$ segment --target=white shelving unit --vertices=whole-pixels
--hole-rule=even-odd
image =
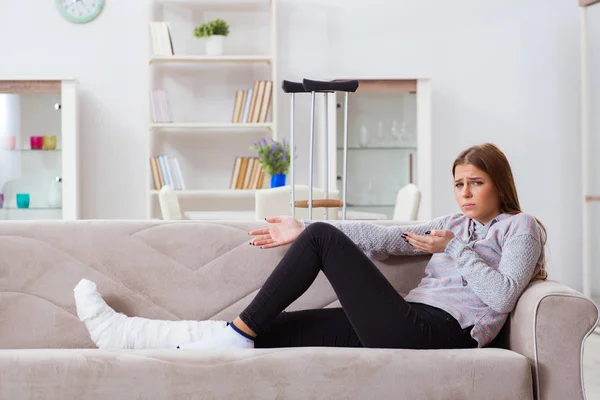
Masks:
[[[583,286],[583,293],[591,298],[600,306],[600,247],[597,245],[600,241],[600,159],[598,155],[600,151],[600,97],[600,2],[596,0],[581,0],[582,75],[582,118],[581,122],[582,130],[581,152],[582,180],[582,194],[583,224],[582,228]]]
[[[3,204],[0,208],[0,220],[26,220],[37,219],[52,220],[56,219],[73,220],[80,218],[80,204],[77,114],[77,84],[75,79],[62,77],[0,77],[0,192],[3,196]],[[32,146],[31,136],[56,137],[56,146],[39,149]],[[20,207],[17,203],[17,194],[29,194],[29,207]],[[62,180],[59,184],[56,180],[57,176]]]
[[[379,77],[334,77],[330,80],[359,80],[357,92],[349,94],[347,210],[383,214],[392,219],[396,196],[399,189],[410,183],[416,184],[422,193],[418,219],[427,220],[432,219],[431,118],[431,82],[427,79],[410,79]],[[343,153],[344,93],[330,93],[327,100],[328,112],[328,183],[330,191],[338,190],[342,199]],[[318,187],[324,187],[324,125],[324,95],[317,94],[316,101],[317,121],[315,153],[315,182]]]
[[[148,73],[149,93],[154,89],[166,90],[173,123],[153,123],[150,107],[148,114],[148,157],[164,154],[174,156],[179,160],[186,189],[176,191],[183,210],[204,212],[217,211],[254,211],[254,190],[229,190],[231,176],[236,156],[257,156],[248,146],[262,138],[277,138],[276,123],[278,91],[276,41],[276,0],[271,0],[150,0],[149,22],[162,21],[169,23],[174,52],[172,56],[154,55],[149,48]],[[236,90],[250,89],[256,80],[271,80],[273,84],[271,104],[267,121],[263,123],[231,123]],[[193,37],[194,27],[218,18],[225,20],[230,26],[230,35],[225,38],[224,53],[218,56],[205,55],[203,40]],[[154,186],[150,164],[147,160],[148,192],[148,218],[161,218],[157,191]]]

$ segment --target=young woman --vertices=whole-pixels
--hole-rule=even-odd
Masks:
[[[263,249],[292,244],[247,308],[234,321],[163,321],[128,317],[113,310],[103,301],[92,282],[83,279],[74,290],[79,318],[86,324],[95,343],[101,348],[127,348],[170,347],[203,349],[317,346],[428,349],[484,347],[496,337],[526,286],[534,279],[547,279],[544,263],[545,228],[536,218],[521,211],[510,165],[505,155],[493,144],[483,144],[466,149],[458,156],[452,168],[455,198],[462,213],[437,218],[427,223],[404,226],[384,226],[364,222],[332,221],[322,222],[300,221],[288,216],[268,218],[271,226],[249,232],[252,244]],[[386,279],[370,259],[384,259],[390,255],[414,255],[432,254],[420,283],[403,298]],[[341,308],[316,309],[288,312],[283,311],[308,289],[321,270],[327,278],[341,303]]]

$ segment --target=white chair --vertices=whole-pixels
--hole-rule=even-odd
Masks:
[[[285,186],[256,190],[255,195],[255,220],[262,220],[268,216],[291,215],[290,198],[291,185]],[[295,185],[295,200],[308,200],[308,185]],[[295,217],[299,219],[308,219],[308,208],[295,207]],[[312,220],[324,220],[324,208],[312,208]],[[324,190],[317,188],[313,188],[313,200],[324,199]],[[328,219],[333,220],[338,219],[338,207],[333,208],[328,208]],[[338,199],[339,194],[338,191],[329,192],[328,199]]]
[[[189,212],[184,215],[181,211],[176,192],[170,186],[166,185],[159,191],[159,201],[162,216],[164,220],[202,219],[230,219],[235,220],[240,219],[247,220],[251,219],[251,213],[234,211],[218,213],[212,212]],[[268,216],[291,215],[290,200],[290,185],[281,187],[255,190],[255,203],[254,220],[262,220]],[[409,184],[398,192],[392,220],[411,221],[416,221],[421,199],[421,193],[414,184]],[[379,215],[375,214],[354,212],[347,210],[347,219],[382,219]],[[295,200],[308,200],[308,185],[296,185]],[[333,220],[341,219],[341,210],[337,208],[328,208],[328,219]],[[312,220],[324,220],[324,208],[313,208]],[[296,207],[296,219],[308,219],[308,209]],[[323,189],[313,188],[313,200],[325,198]],[[329,192],[329,199],[338,199],[339,191]]]
[[[159,192],[159,202],[163,220],[254,220],[254,213],[250,211],[190,211],[182,212],[180,206],[176,191],[169,185],[165,185]]]
[[[417,186],[413,184],[409,184],[398,191],[392,219],[402,221],[416,221],[418,217],[418,213],[421,200],[421,193]]]
[[[160,190],[158,195],[161,212],[163,220],[181,220],[185,219],[181,211],[178,199],[176,193],[172,187],[168,185],[164,185]]]

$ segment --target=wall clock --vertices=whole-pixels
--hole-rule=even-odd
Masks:
[[[105,0],[56,0],[57,7],[62,16],[67,20],[74,23],[87,23],[93,20],[100,15],[101,12],[104,7]]]

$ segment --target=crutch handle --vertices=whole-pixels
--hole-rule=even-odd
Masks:
[[[304,79],[302,84],[306,92],[333,92],[337,91],[342,92],[354,92],[358,89],[359,84],[358,80],[340,81],[320,81]]]
[[[344,202],[340,200],[330,199],[322,199],[320,200],[312,200],[312,207],[317,208],[325,208],[342,207]],[[294,202],[295,207],[302,208],[308,208],[308,200],[299,200]]]
[[[282,88],[283,92],[288,93],[302,93],[306,92],[302,83],[283,80],[282,83]]]

